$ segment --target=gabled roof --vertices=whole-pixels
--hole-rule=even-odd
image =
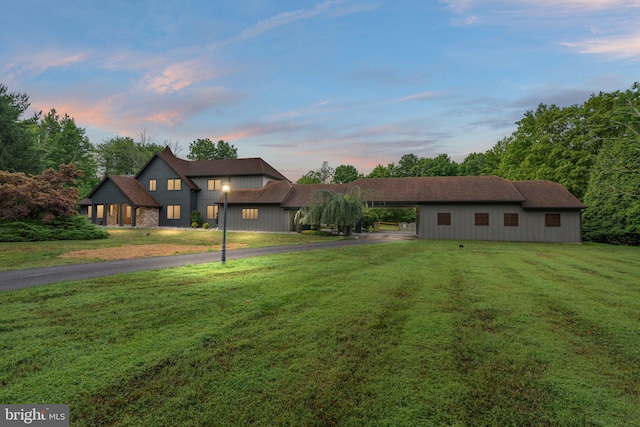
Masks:
[[[239,204],[264,203],[280,203],[282,208],[297,209],[306,204],[317,190],[323,189],[345,194],[350,192],[356,185],[362,192],[370,190],[370,194],[363,198],[370,201],[381,202],[390,205],[406,205],[428,203],[519,203],[524,209],[585,209],[584,205],[561,185],[550,181],[518,181],[514,182],[495,176],[449,176],[443,177],[377,178],[362,178],[348,184],[291,184],[287,181],[269,182],[264,188],[250,189],[241,189],[231,192],[228,196],[228,203]],[[218,202],[223,202],[221,197]]]
[[[141,170],[136,176],[136,179],[151,161],[157,157],[163,160],[187,185],[192,190],[197,190],[201,189],[190,179],[194,177],[249,176],[265,176],[276,179],[290,181],[265,161],[260,158],[232,159],[216,160],[200,160],[192,161],[177,158],[168,146],[161,152],[156,154],[143,166]]]
[[[522,206],[526,209],[584,209],[587,207],[561,185],[552,181],[544,180],[538,181],[514,181],[513,184],[524,197],[526,199]]]
[[[287,194],[291,191],[292,185],[289,181],[283,180],[277,181],[270,181],[262,188],[237,189],[230,192],[227,197],[227,202],[230,204],[279,204],[286,198]],[[221,196],[217,201],[217,203],[222,203],[225,196]]]
[[[359,186],[362,191],[369,189],[377,191],[379,195],[378,199],[390,204],[397,203],[483,203],[524,202],[525,198],[520,194],[510,181],[496,176],[444,176],[440,177],[379,178],[359,179],[349,184],[349,190],[355,186]]]
[[[159,208],[163,206],[156,201],[154,197],[133,177],[129,176],[107,175],[91,192],[86,199],[82,200],[90,199],[97,190],[102,186],[105,181],[109,180],[115,184],[118,188],[129,200],[133,206],[140,207],[155,207]]]
[[[187,164],[185,174],[190,177],[221,176],[265,176],[276,179],[290,181],[261,158],[245,158],[243,159],[208,160],[194,161],[185,161]]]

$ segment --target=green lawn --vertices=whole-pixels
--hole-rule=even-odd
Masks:
[[[373,426],[529,426],[621,426],[640,425],[640,248],[606,246],[465,242],[407,241],[340,249],[294,253],[142,273],[0,293],[0,403],[70,403],[72,425],[211,426],[216,425]]]
[[[110,239],[83,241],[60,241],[13,243],[0,243],[0,271],[47,266],[71,264],[86,262],[100,261],[96,258],[61,258],[60,256],[70,252],[91,249],[116,248],[128,245],[146,245],[163,244],[201,246],[201,252],[214,251],[219,251],[222,240],[222,232],[217,230],[187,229],[169,229],[165,228],[147,229],[114,228],[109,229]],[[301,235],[297,233],[282,234],[272,233],[243,233],[227,232],[227,242],[229,249],[238,248],[248,248],[309,243],[337,239],[334,237]]]

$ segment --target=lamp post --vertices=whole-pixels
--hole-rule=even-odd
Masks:
[[[226,242],[227,220],[227,196],[231,189],[229,182],[224,182],[221,188],[224,195],[224,206],[223,229],[223,236],[221,254],[221,264],[226,264]]]

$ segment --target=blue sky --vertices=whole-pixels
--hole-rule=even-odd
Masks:
[[[142,131],[156,143],[178,143],[180,157],[186,157],[189,143],[198,138],[224,139],[238,148],[239,157],[261,157],[292,180],[328,161],[332,167],[349,163],[366,175],[378,164],[396,163],[406,153],[429,158],[445,152],[458,162],[471,152],[484,152],[516,129],[514,123],[540,103],[565,106],[584,102],[593,93],[628,89],[640,76],[640,0],[460,0],[422,1],[344,0],[311,1],[203,0],[4,1],[0,15],[0,80],[12,91],[27,92],[34,109],[47,111],[52,108],[72,116],[94,144],[117,135],[137,138]]]

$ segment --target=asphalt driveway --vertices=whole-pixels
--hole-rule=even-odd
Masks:
[[[170,268],[188,265],[216,262],[221,262],[221,252],[209,252],[190,254],[122,260],[27,269],[0,272],[0,291],[6,291],[66,281],[81,280],[114,275],[124,273]],[[415,235],[404,233],[370,233],[352,240],[338,240],[330,242],[248,249],[227,250],[226,255],[227,261],[244,258],[273,254],[302,251],[336,248],[369,244],[382,243],[397,240],[415,239]]]

